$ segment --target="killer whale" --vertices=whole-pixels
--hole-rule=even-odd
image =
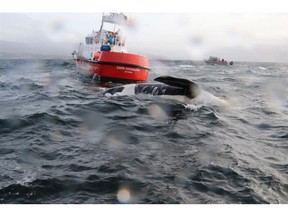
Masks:
[[[155,83],[148,83],[130,84],[119,86],[112,87],[102,92],[105,96],[110,96],[115,95],[119,96],[124,95],[133,95],[142,94],[157,95],[161,96],[165,98],[174,99],[189,105],[189,104],[194,105],[202,105],[225,106],[225,107],[230,106],[228,102],[213,95],[201,89],[196,83],[192,81],[187,79],[179,78],[168,76],[161,76],[154,79],[154,81],[158,81]]]
[[[188,99],[192,99],[198,96],[201,92],[200,88],[197,84],[192,81],[185,79],[168,76],[161,76],[153,79],[159,83],[149,83],[129,84],[121,86],[116,86],[108,89],[101,93],[105,95],[129,95],[144,94],[166,96],[184,96]]]

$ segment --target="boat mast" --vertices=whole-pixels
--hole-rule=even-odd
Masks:
[[[101,32],[103,27],[104,19],[103,21],[104,15],[104,11],[102,14],[102,19],[100,28],[99,32]]]

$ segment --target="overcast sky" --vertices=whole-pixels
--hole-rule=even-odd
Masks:
[[[135,27],[127,31],[127,45],[128,51],[135,52],[157,58],[174,59],[202,60],[212,55],[229,60],[240,61],[273,61],[288,62],[288,12],[282,11],[257,11],[253,12],[249,11],[218,11],[214,12],[207,7],[207,11],[202,10],[198,11],[175,11],[147,12],[139,11],[131,9],[127,14],[133,17],[136,23]],[[0,41],[21,42],[34,44],[39,43],[44,51],[47,48],[51,54],[54,50],[58,52],[69,52],[76,48],[79,43],[83,41],[84,37],[93,30],[98,30],[101,22],[101,15],[100,11],[92,13],[87,12],[81,13],[76,11],[60,12],[46,11],[42,9],[37,10],[32,13],[28,13],[22,10],[14,12],[9,10],[0,14]],[[56,43],[59,49],[52,48]]]

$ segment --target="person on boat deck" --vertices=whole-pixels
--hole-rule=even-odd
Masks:
[[[107,52],[111,51],[111,47],[109,43],[107,43],[109,42],[105,40],[103,44],[100,49],[102,51],[109,51]]]
[[[111,45],[115,45],[115,34],[113,33],[109,36],[108,41],[108,43]]]

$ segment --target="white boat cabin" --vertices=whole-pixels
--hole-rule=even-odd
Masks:
[[[121,29],[121,25],[127,25],[128,21],[127,16],[122,13],[114,13],[104,14],[103,12],[101,26],[99,31],[94,31],[86,36],[84,43],[80,43],[79,47],[77,52],[74,52],[78,58],[82,58],[90,60],[97,60],[97,53],[99,56],[99,51],[122,52],[128,53],[125,47],[125,38]]]

